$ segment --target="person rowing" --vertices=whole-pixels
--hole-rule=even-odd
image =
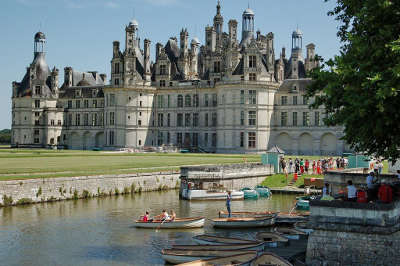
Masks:
[[[149,219],[149,212],[147,211],[144,213],[146,214],[140,217],[141,221],[146,222],[152,222],[153,220],[154,219]]]
[[[170,220],[171,222],[175,220],[176,218],[176,212],[175,214],[174,210],[172,210],[170,211],[171,215],[169,218],[169,222]]]

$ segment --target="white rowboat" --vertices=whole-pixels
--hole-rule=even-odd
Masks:
[[[222,218],[214,219],[212,220],[213,224],[214,227],[221,228],[245,228],[264,227],[271,226],[275,224],[275,220],[276,214],[275,214],[267,216],[261,217],[236,218]]]
[[[273,247],[284,246],[289,244],[289,239],[277,233],[269,232],[258,232],[256,235],[256,239],[260,241],[263,241],[266,247]]]
[[[256,259],[252,261],[250,265],[253,266],[269,265],[280,266],[293,266],[291,263],[280,257],[272,253],[267,252],[263,252],[265,253],[260,254]]]
[[[196,243],[204,245],[223,245],[221,244],[228,245],[235,245],[239,244],[252,245],[257,245],[261,242],[258,242],[253,240],[249,240],[237,238],[221,237],[210,235],[199,235],[194,237],[193,238],[193,239]]]
[[[262,212],[252,212],[244,211],[241,211],[237,212],[231,212],[231,217],[241,218],[258,217],[262,217],[274,214],[277,214],[277,212],[272,212],[268,211]],[[219,211],[219,218],[228,218],[228,212],[226,211]]]
[[[243,254],[224,257],[211,259],[203,260],[198,260],[182,264],[179,264],[179,266],[206,266],[217,265],[244,266],[250,265],[251,261],[255,259],[257,257],[257,253],[255,252],[248,252]]]
[[[233,250],[226,250],[222,251],[212,250],[207,251],[201,250],[187,250],[167,249],[163,249],[161,253],[164,260],[172,264],[176,264],[194,261],[196,260],[200,260],[216,258],[243,254],[247,254],[249,252],[243,251]],[[253,252],[256,254],[256,251]]]
[[[259,242],[261,243],[249,244],[224,244],[212,245],[208,244],[196,245],[174,245],[173,244],[172,249],[186,250],[217,250],[221,251],[226,250],[234,250],[243,251],[250,250],[263,251],[264,247],[264,243]]]
[[[203,227],[205,222],[205,218],[203,217],[197,217],[193,218],[177,218],[173,220],[175,221],[165,221],[163,222],[159,220],[150,222],[136,221],[134,224],[135,227],[140,228],[164,229],[180,229],[195,228],[199,228]]]

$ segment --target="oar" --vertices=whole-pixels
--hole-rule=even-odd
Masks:
[[[166,220],[167,219],[163,220],[160,224],[156,229],[156,232],[158,232],[158,231],[161,227],[161,226]]]
[[[291,215],[291,214],[294,210],[296,207],[297,200],[295,200],[294,203],[294,205],[292,209],[290,210],[289,215]]]

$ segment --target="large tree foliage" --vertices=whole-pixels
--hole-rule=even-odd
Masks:
[[[11,130],[7,129],[3,129],[5,130],[0,130],[0,144],[7,144],[11,143]]]
[[[340,24],[338,35],[342,44],[339,55],[327,61],[319,58],[321,66],[309,73],[315,82],[308,88],[308,96],[315,96],[315,101],[311,107],[325,106],[327,113],[325,123],[330,126],[344,125],[344,139],[351,147],[357,151],[394,160],[400,157],[400,18],[400,0],[337,0],[337,6],[327,14],[333,16]]]

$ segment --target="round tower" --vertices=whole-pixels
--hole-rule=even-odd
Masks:
[[[298,28],[297,30],[293,31],[292,36],[292,50],[301,50],[302,48],[302,33]]]
[[[245,40],[250,38],[254,38],[254,19],[255,15],[252,9],[248,8],[243,12],[242,19],[242,40]]]
[[[45,48],[46,38],[45,34],[41,32],[37,32],[34,37],[34,50],[35,56],[38,53],[43,53],[45,52]]]

